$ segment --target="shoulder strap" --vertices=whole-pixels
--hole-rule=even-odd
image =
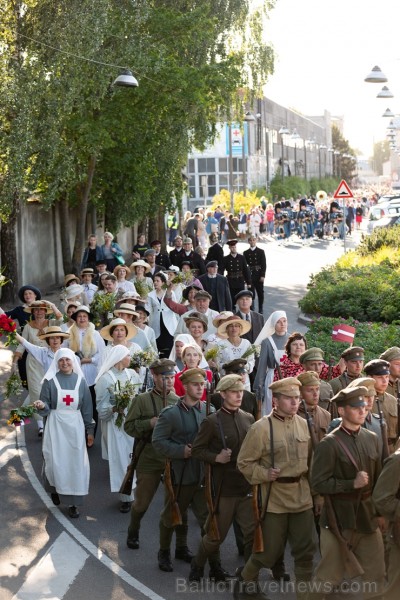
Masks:
[[[219,428],[220,432],[221,441],[224,449],[227,449],[225,437],[219,411],[217,411],[216,415]]]
[[[342,449],[351,462],[354,466],[356,468],[357,472],[360,471],[360,467],[347,446],[344,443],[337,435],[333,435],[333,436],[335,440]]]
[[[271,460],[271,464],[272,468],[275,468],[274,459],[274,437],[273,430],[272,417],[268,417],[270,433],[270,444]]]

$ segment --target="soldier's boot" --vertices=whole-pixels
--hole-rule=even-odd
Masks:
[[[159,569],[165,572],[171,572],[173,571],[173,567],[171,559],[170,550],[168,549],[166,550],[160,549],[158,553],[158,561]]]
[[[139,549],[139,534],[140,524],[141,520],[145,513],[145,512],[140,513],[136,511],[132,508],[131,511],[131,519],[130,524],[128,530],[127,542],[127,546],[131,549]]]
[[[174,530],[176,535],[175,558],[186,562],[190,564],[194,556],[190,550],[187,545],[187,535],[188,531],[187,518],[187,512],[182,516],[183,524],[176,526]]]
[[[271,569],[272,573],[272,576],[275,581],[290,581],[290,575],[285,570],[284,557],[283,553],[277,560],[276,562]]]
[[[188,579],[190,583],[191,582],[200,582],[204,575],[204,567],[201,567],[197,565],[196,560],[194,557],[191,562],[191,567]]]
[[[271,600],[262,591],[258,582],[256,581],[244,581],[241,574],[243,567],[239,567],[236,571],[237,578],[234,584],[233,592],[233,596],[234,600]]]
[[[209,571],[209,579],[218,582],[225,582],[233,576],[223,568],[219,559],[211,558],[210,556],[209,561],[210,568]]]

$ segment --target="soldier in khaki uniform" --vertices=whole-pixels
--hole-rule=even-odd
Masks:
[[[247,363],[247,359],[238,358],[223,364],[222,368],[226,376],[229,374],[241,375],[242,383],[245,384],[247,379],[247,372],[246,367]],[[241,410],[249,413],[253,415],[256,420],[257,417],[257,407],[256,394],[244,389],[242,399]],[[211,402],[216,409],[221,408],[223,400],[220,392],[215,392],[211,397]]]
[[[308,349],[300,355],[299,360],[306,372],[311,371],[317,373],[319,378],[325,363],[324,362],[324,353],[322,349],[315,347],[313,347]],[[332,405],[331,400],[334,394],[331,385],[326,381],[320,379],[319,400],[318,404],[332,415],[332,417],[337,416],[331,412],[336,409],[335,405]]]
[[[168,359],[160,359],[150,364],[150,369],[154,382],[154,388],[148,392],[137,395],[131,405],[124,423],[124,430],[131,436],[141,440],[145,437],[148,441],[139,459],[136,471],[136,485],[133,504],[132,502],[130,524],[128,529],[127,546],[132,549],[139,549],[139,532],[141,520],[146,512],[158,488],[165,466],[165,458],[154,449],[151,441],[151,437],[164,403],[163,396],[165,384],[166,404],[175,404],[180,398],[174,394],[175,363]],[[187,547],[185,529],[177,527],[177,547]]]
[[[216,493],[214,511],[219,533],[219,540],[213,539],[209,532],[203,536],[196,555],[192,562],[189,581],[198,581],[202,578],[205,564],[208,558],[217,552],[225,539],[234,519],[236,520],[243,533],[244,553],[249,557],[253,540],[254,530],[254,520],[252,510],[252,500],[250,496],[251,487],[237,468],[237,456],[244,439],[254,420],[253,416],[240,409],[244,387],[240,375],[226,375],[220,381],[216,389],[221,393],[223,404],[219,410],[209,416],[202,422],[200,430],[193,443],[192,456],[212,465],[213,476]]]
[[[339,427],[325,437],[317,446],[314,453],[311,482],[313,490],[325,497],[320,522],[321,531],[320,540],[321,559],[316,569],[313,584],[320,586],[320,593],[310,594],[313,599],[321,599],[350,575],[346,570],[343,550],[334,532],[334,522],[327,511],[327,503],[333,507],[333,518],[336,522],[341,534],[350,545],[356,558],[365,572],[362,576],[366,591],[370,583],[372,590],[379,591],[383,588],[385,574],[384,549],[381,532],[378,525],[383,523],[376,518],[371,495],[381,470],[381,459],[377,436],[362,427],[366,414],[364,397],[368,390],[364,387],[342,389],[335,398],[342,421]],[[368,598],[368,594],[364,594],[363,598]]]
[[[365,366],[364,370],[367,376],[375,379],[375,389],[377,393],[373,406],[373,412],[378,414],[377,398],[380,402],[380,406],[387,424],[389,452],[393,454],[398,437],[397,399],[386,391],[389,383],[390,370],[388,361],[379,359],[375,359],[368,362]]]
[[[400,395],[400,347],[392,347],[383,352],[379,357],[380,359],[389,362],[389,383],[386,391],[397,399]]]
[[[374,489],[372,498],[378,513],[389,520],[389,534],[388,538],[389,560],[387,572],[388,586],[384,591],[384,596],[385,600],[397,600],[399,596],[400,584],[400,571],[399,567],[400,563],[400,450],[398,450],[387,459]]]
[[[291,377],[274,382],[269,386],[272,391],[274,408],[271,414],[262,418],[253,425],[246,437],[238,457],[238,469],[252,485],[262,484],[263,508],[267,502],[262,528],[264,543],[264,552],[252,554],[243,569],[239,571],[234,593],[235,598],[266,598],[258,589],[258,576],[261,568],[271,568],[283,553],[288,540],[293,558],[298,599],[304,597],[298,584],[309,581],[312,575],[313,559],[316,548],[312,498],[308,478],[308,466],[311,455],[311,444],[307,424],[303,418],[297,415],[300,399],[300,381],[296,378]]]
[[[329,382],[335,395],[342,389],[346,388],[351,381],[361,376],[364,364],[364,349],[360,347],[355,346],[349,348],[342,352],[341,356],[344,360],[346,365],[346,370],[338,377]]]
[[[326,434],[331,420],[331,414],[326,410],[320,406],[319,401],[320,388],[322,383],[317,372],[311,371],[298,374],[297,379],[301,382],[300,393],[301,399],[305,401],[307,411],[312,421],[312,425],[315,439],[318,443]],[[306,418],[304,407],[302,403],[300,403],[298,413],[301,417]]]
[[[208,513],[204,490],[201,484],[204,475],[202,463],[192,456],[192,443],[198,432],[201,423],[206,417],[206,404],[201,401],[205,385],[206,375],[204,370],[197,368],[190,368],[179,377],[185,389],[185,396],[179,399],[177,404],[169,406],[162,410],[153,432],[152,441],[155,451],[171,460],[174,477],[174,493],[181,515],[185,514],[190,506],[202,530],[205,525]],[[170,552],[170,548],[174,529],[171,524],[171,498],[166,490],[165,501],[159,524],[160,534],[160,549],[158,555],[159,569],[169,572],[173,570]],[[209,558],[210,566],[210,578],[219,581],[225,581],[226,573],[221,567],[218,554]],[[193,555],[186,546],[176,549],[175,558],[179,558],[187,562],[191,562]]]

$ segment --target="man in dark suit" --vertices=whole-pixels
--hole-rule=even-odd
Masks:
[[[204,260],[202,258],[198,253],[193,251],[192,241],[190,237],[183,238],[183,251],[177,259],[178,264],[175,265],[181,269],[182,261],[188,261],[192,264],[192,268],[196,270],[197,276],[202,275],[206,273],[206,269]]]
[[[235,302],[235,297],[240,291],[245,290],[246,286],[251,287],[251,273],[244,256],[237,252],[237,239],[232,239],[227,242],[231,253],[224,257],[224,268],[226,272],[226,276],[231,293],[232,301],[233,305]]]
[[[144,259],[150,266],[150,270],[148,274],[147,275],[153,279],[154,275],[158,272],[164,270],[161,266],[156,264],[155,259],[156,261],[156,253],[154,249],[149,249],[145,251],[144,255]]]
[[[254,292],[254,301],[253,308],[255,308],[255,295],[257,292],[258,302],[258,312],[263,315],[264,291],[264,285],[266,270],[266,260],[265,251],[257,247],[257,237],[254,235],[250,235],[248,240],[250,248],[243,252],[243,254],[250,269],[251,273],[252,289]]]
[[[218,233],[213,233],[210,237],[211,246],[209,247],[208,252],[206,258],[206,263],[213,261],[217,261],[218,265],[218,273],[223,276],[224,272],[224,252],[221,246],[218,241]]]
[[[155,251],[156,255],[155,256],[155,260],[156,264],[163,268],[165,270],[167,270],[171,265],[170,257],[167,253],[163,253],[161,252],[161,248],[162,244],[160,240],[155,240],[151,242],[151,248]]]
[[[203,287],[212,297],[210,304],[210,308],[219,312],[226,311],[232,311],[232,301],[227,279],[217,273],[218,267],[218,263],[215,259],[214,261],[209,261],[206,265],[207,273],[202,275],[198,278]]]
[[[240,316],[242,320],[250,321],[251,325],[250,331],[242,336],[241,337],[248,340],[253,344],[264,326],[265,321],[263,315],[260,314],[251,310],[251,307],[253,299],[253,293],[249,290],[241,290],[235,297],[237,309],[236,315]]]
[[[183,239],[180,235],[176,235],[174,243],[175,245],[174,249],[169,252],[169,257],[172,265],[179,267],[182,260],[183,250]]]

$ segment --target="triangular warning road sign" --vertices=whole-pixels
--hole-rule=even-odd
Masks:
[[[343,199],[353,198],[353,195],[348,185],[345,180],[342,180],[339,185],[333,197],[336,199],[345,198]]]

